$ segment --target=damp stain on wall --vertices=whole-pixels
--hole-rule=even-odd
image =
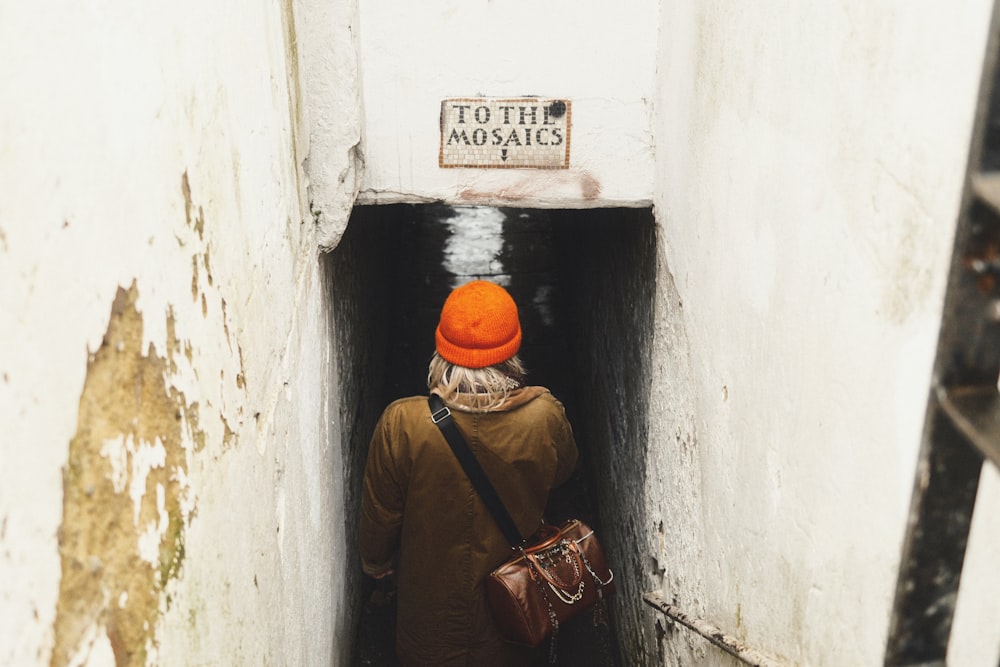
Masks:
[[[82,663],[96,644],[110,645],[118,666],[144,665],[156,655],[155,631],[159,614],[171,604],[166,585],[179,574],[185,555],[185,530],[195,510],[187,475],[189,450],[203,446],[205,436],[198,426],[198,405],[188,405],[184,395],[167,383],[176,366],[173,356],[182,350],[174,334],[172,311],[167,313],[167,345],[162,354],[152,343],[143,351],[143,316],[137,309],[138,289],[134,282],[129,289],[120,288],[113,303],[107,330],[100,347],[89,355],[87,373],[79,404],[77,432],[70,443],[68,461],[64,471],[63,521],[58,534],[62,574],[54,626],[54,648],[50,664],[54,667]]]

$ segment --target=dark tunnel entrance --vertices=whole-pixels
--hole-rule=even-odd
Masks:
[[[336,575],[347,581],[354,615],[347,627],[356,628],[351,665],[394,665],[391,586],[376,584],[361,575],[357,557],[356,517],[368,440],[380,411],[395,398],[426,393],[427,365],[434,348],[434,330],[441,305],[452,288],[476,277],[504,285],[518,303],[524,337],[520,355],[529,371],[529,383],[546,386],[565,404],[582,457],[574,478],[549,500],[548,519],[578,516],[600,531],[603,523],[622,520],[606,508],[621,507],[608,496],[620,492],[621,480],[612,486],[610,476],[626,477],[625,484],[642,484],[643,472],[607,443],[639,442],[645,439],[656,272],[656,234],[651,209],[536,210],[422,205],[356,206],[341,244],[322,259],[330,298],[336,377],[330,405],[343,447],[347,560]],[[613,665],[621,660],[614,638],[615,599],[610,605],[611,630],[580,629],[583,642],[570,641],[571,627],[560,632],[560,664]]]

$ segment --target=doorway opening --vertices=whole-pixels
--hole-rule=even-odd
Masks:
[[[395,665],[392,630],[392,591],[361,576],[357,553],[356,521],[368,442],[381,409],[398,397],[426,394],[427,365],[434,350],[434,331],[441,306],[452,288],[476,278],[503,284],[518,304],[523,333],[520,355],[529,372],[529,383],[548,387],[565,405],[580,449],[580,464],[574,478],[551,497],[546,518],[580,517],[600,531],[625,517],[614,516],[642,493],[656,278],[656,235],[652,209],[547,210],[433,205],[356,206],[341,244],[322,259],[329,300],[336,386],[329,392],[342,446],[347,563],[339,564],[355,614],[346,627],[357,628],[352,664]],[[610,601],[611,628],[587,656],[571,655],[570,628],[560,630],[560,663],[617,665],[619,652],[614,636],[615,607],[624,595]],[[612,563],[630,555],[609,553]]]

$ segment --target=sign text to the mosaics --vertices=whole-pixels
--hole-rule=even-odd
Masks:
[[[570,129],[570,101],[562,99],[525,98],[509,99],[484,98],[461,98],[444,100],[441,106],[441,138],[439,161],[440,167],[523,168],[561,169],[569,167]]]

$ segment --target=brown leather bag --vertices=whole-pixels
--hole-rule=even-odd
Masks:
[[[493,571],[486,581],[487,597],[497,626],[506,640],[535,647],[551,635],[550,662],[555,662],[555,641],[560,624],[603,601],[604,593],[614,593],[613,576],[593,530],[578,520],[572,520],[558,527],[544,524],[532,537],[524,540],[491,483],[452,420],[450,411],[438,395],[432,394],[428,400],[432,420],[439,428],[471,482],[517,555]]]
[[[544,525],[535,536],[538,541],[522,548],[517,556],[495,569],[486,580],[487,597],[497,626],[506,640],[535,647],[558,631],[559,626],[602,601],[605,594],[615,593],[615,584],[601,547],[592,529],[579,520],[571,520],[560,526]]]

